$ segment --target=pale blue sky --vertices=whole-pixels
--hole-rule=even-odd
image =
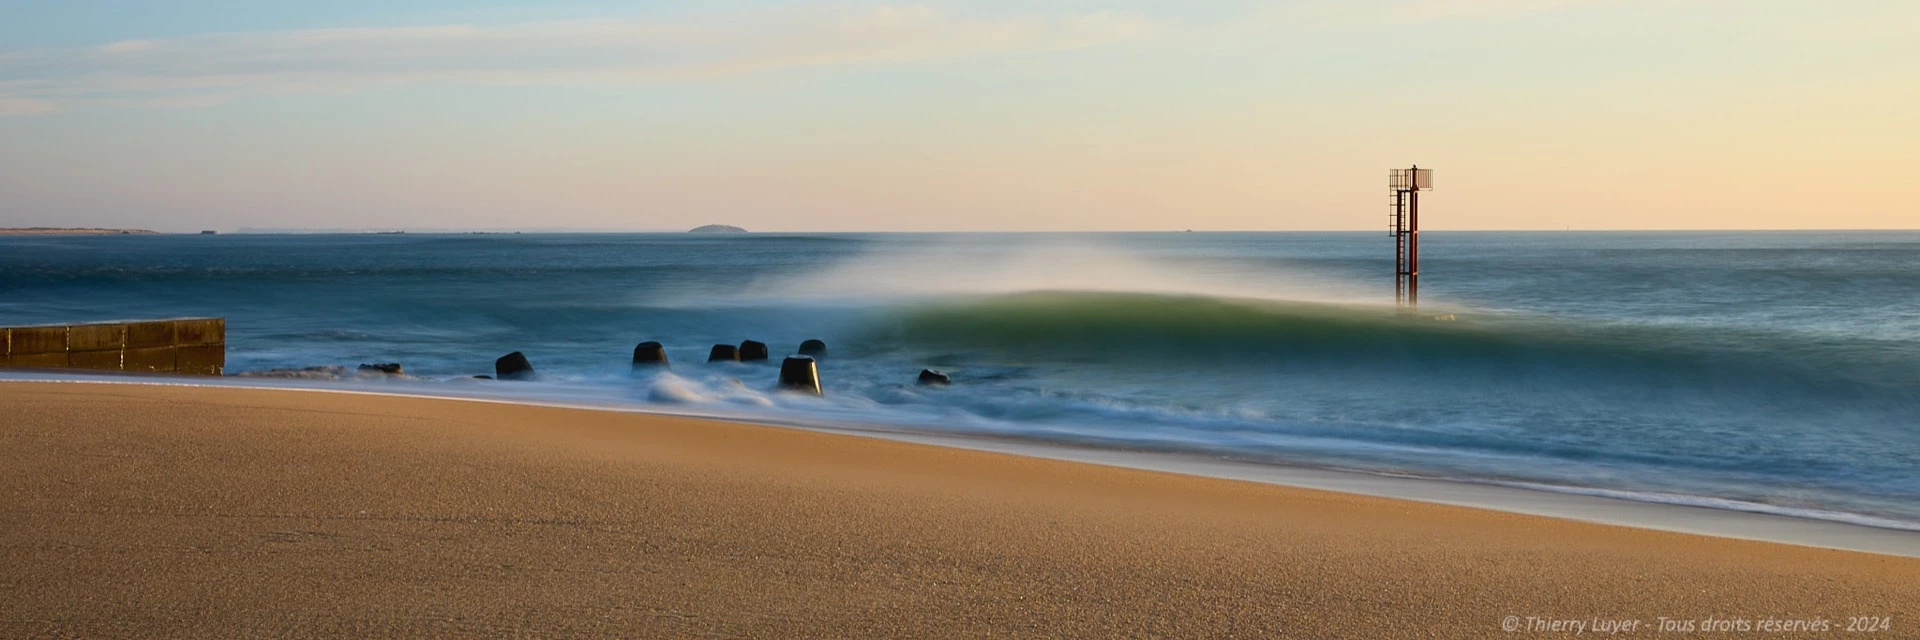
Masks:
[[[1426,202],[1432,228],[1920,228],[1912,163],[1920,146],[1920,3],[1630,0],[1318,0],[1287,2],[658,2],[0,2],[0,226],[133,226],[174,230],[250,227],[369,227],[675,229],[716,221],[769,230],[1375,229],[1384,217],[1383,173],[1412,161],[1437,168],[1440,190]]]

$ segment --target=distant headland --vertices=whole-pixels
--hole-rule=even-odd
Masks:
[[[0,235],[140,235],[159,234],[155,231],[143,229],[78,228],[30,227],[26,228],[0,228]]]
[[[736,226],[716,224],[710,224],[691,229],[688,233],[747,233],[746,229]]]

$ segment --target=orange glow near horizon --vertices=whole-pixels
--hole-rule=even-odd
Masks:
[[[1786,2],[1374,2],[1186,11],[1176,4],[1045,15],[988,3],[965,9],[884,5],[769,8],[582,21],[241,32],[161,37],[129,32],[86,46],[0,50],[0,226],[127,226],[189,231],[205,228],[498,228],[676,230],[713,222],[771,231],[1104,230],[1379,230],[1385,215],[1385,170],[1417,162],[1440,175],[1423,227],[1437,229],[1920,229],[1913,151],[1919,147],[1920,8],[1896,1],[1821,8]]]

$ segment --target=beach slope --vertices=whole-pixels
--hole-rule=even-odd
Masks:
[[[1829,633],[1759,634],[1768,637],[1829,637],[1858,616],[1896,616],[1883,638],[1919,635],[1920,560],[1624,528],[1463,508],[1020,457],[779,428],[584,410],[334,393],[145,385],[3,382],[0,393],[0,636],[145,637],[415,636],[800,637],[1226,637],[1459,638],[1572,636],[1572,631],[1504,634],[1545,621],[1639,621],[1627,637],[1656,637],[1660,619],[1828,620]]]

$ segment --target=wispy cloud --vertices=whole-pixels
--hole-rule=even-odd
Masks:
[[[1225,30],[1237,33],[1271,31],[1277,29],[1360,29],[1417,24],[1498,20],[1519,18],[1562,11],[1601,8],[1621,8],[1643,5],[1676,2],[1680,0],[1304,0],[1300,2],[1275,4],[1237,21]]]
[[[1103,13],[966,20],[925,6],[797,9],[714,16],[676,21],[596,20],[514,24],[334,29],[204,35],[169,39],[126,40],[92,47],[0,53],[0,115],[42,113],[81,103],[144,107],[200,106],[249,95],[312,92],[350,92],[382,87],[435,84],[482,85],[667,83],[791,69],[898,63],[988,54],[1079,49],[1139,38],[1156,30],[1156,22],[1132,14]]]
[[[19,98],[10,98],[0,97],[0,116],[37,114],[50,112],[58,110],[59,105],[50,101]]]

